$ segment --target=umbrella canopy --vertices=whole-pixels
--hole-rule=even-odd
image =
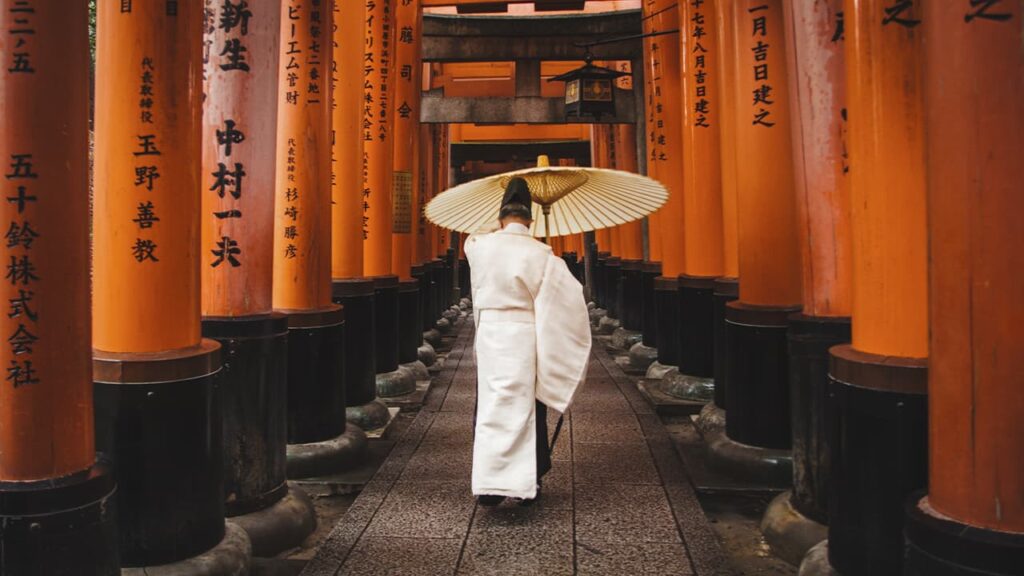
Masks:
[[[667,200],[668,192],[663,185],[649,178],[629,172],[593,168],[541,166],[492,176],[466,183],[447,190],[430,201],[425,209],[425,216],[436,225],[463,233],[475,233],[495,227],[506,184],[514,177],[526,179],[533,202],[541,206],[543,218],[536,213],[531,232],[536,237],[554,237],[571,235],[621,225],[641,218],[659,209]]]

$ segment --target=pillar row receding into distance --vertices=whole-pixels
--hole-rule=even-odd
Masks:
[[[791,482],[787,341],[787,316],[801,307],[801,278],[791,144],[791,120],[782,0],[752,0],[734,3],[735,131],[737,166],[740,288],[738,300],[726,304],[727,355],[726,395],[728,410],[725,435],[716,435],[711,444],[711,455],[737,475],[785,486]]]
[[[808,549],[827,537],[828,442],[825,413],[828,396],[828,356],[831,346],[849,342],[851,294],[849,199],[847,179],[844,47],[841,0],[815,3],[786,3],[785,8],[787,51],[789,58],[795,177],[799,237],[803,266],[803,311],[789,317],[789,371],[794,474],[793,488],[775,499],[765,513],[761,528],[776,554],[798,565]]]
[[[211,8],[212,24],[205,30],[204,43],[210,56],[205,63],[202,150],[202,244],[201,259],[203,335],[219,342],[231,362],[226,362],[222,377],[225,512],[249,534],[255,556],[271,556],[301,543],[317,524],[311,500],[299,489],[289,489],[287,478],[288,317],[273,311],[273,238],[276,165],[268,160],[276,155],[279,47],[281,10],[278,2],[239,6],[229,3]]]
[[[332,301],[331,264],[331,129],[332,11],[329,3],[315,4],[298,0],[283,0],[282,5],[279,73],[274,238],[274,309],[287,315],[289,328],[288,391],[288,477],[305,478],[334,473],[351,466],[362,458],[367,441],[361,429],[346,424],[344,357],[344,309]]]
[[[228,574],[247,569],[250,546],[241,528],[224,522],[222,410],[217,382],[221,368],[221,345],[200,336],[200,267],[210,261],[201,243],[202,5],[182,2],[98,3],[96,83],[93,254],[93,340],[97,446],[116,461],[121,561],[126,568],[176,564],[186,573],[191,565],[209,562],[196,556],[216,556]],[[246,53],[228,50],[223,57],[227,65],[241,65]]]
[[[694,401],[705,402],[712,400],[714,393],[714,361],[717,351],[714,347],[714,282],[724,274],[723,221],[720,150],[721,101],[719,72],[722,60],[717,43],[716,16],[712,2],[702,3],[682,3],[681,65],[682,89],[682,123],[683,225],[685,254],[683,272],[678,276],[679,328],[679,370],[666,377],[662,388],[672,396]]]
[[[366,431],[379,429],[388,423],[389,416],[387,407],[377,399],[375,362],[376,346],[374,315],[374,281],[364,275],[364,199],[363,195],[364,145],[363,135],[364,111],[364,8],[362,4],[333,2],[333,31],[332,182],[332,298],[335,303],[343,306],[345,312],[344,367],[346,418],[349,423]]]
[[[364,25],[364,79],[363,119],[360,136],[363,140],[364,274],[374,279],[375,287],[375,369],[378,395],[383,398],[405,395],[415,390],[415,380],[411,372],[400,367],[399,356],[400,317],[399,313],[400,279],[393,268],[394,131],[397,108],[394,104],[397,67],[397,28],[395,24],[396,0],[379,0],[365,4]]]
[[[0,386],[0,468],[0,574],[90,574],[112,576],[120,574],[115,509],[115,480],[109,463],[96,460],[90,347],[88,157],[88,72],[87,1],[66,3],[0,3],[8,35],[0,52],[3,79],[0,93],[4,106],[0,120],[0,161],[3,165],[5,234],[2,331],[7,342],[1,354],[6,378]]]
[[[890,1],[848,1],[844,5],[848,124],[849,183],[852,253],[852,343],[831,348],[827,419],[829,423],[828,554],[832,569],[844,575],[901,573],[904,553],[903,506],[910,492],[923,487],[926,481],[926,394],[928,339],[927,249],[923,95],[921,79],[921,36],[924,26],[921,3],[914,2],[894,11]]]
[[[930,267],[930,333],[928,495],[914,495],[907,504],[907,538],[909,542],[905,574],[910,576],[1007,575],[1018,573],[1024,565],[1024,476],[1020,463],[1024,448],[1024,396],[1020,389],[1020,362],[1024,353],[1019,332],[1024,316],[1019,297],[1024,279],[1024,229],[1018,220],[1022,210],[1020,149],[1024,148],[1024,59],[1021,52],[1023,11],[1020,3],[931,3],[923,5],[924,75]]]

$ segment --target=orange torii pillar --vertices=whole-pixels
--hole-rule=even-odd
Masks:
[[[923,5],[924,76],[930,265],[929,477],[927,495],[917,494],[908,501],[906,535],[909,543],[904,572],[907,576],[1000,575],[1019,574],[1024,564],[1024,417],[1024,396],[1020,388],[1020,363],[1024,350],[1018,329],[1024,321],[1020,297],[1024,276],[1024,229],[1018,220],[1022,210],[1021,184],[1024,174],[1019,155],[1024,145],[1024,59],[1021,52],[1023,11],[1020,2],[934,3]]]
[[[849,198],[847,181],[844,44],[842,30],[838,28],[842,11],[842,0],[820,3],[789,3],[785,5],[787,49],[792,72],[789,76],[792,112],[795,178],[799,236],[803,266],[803,310],[789,318],[789,373],[794,475],[793,488],[774,499],[766,511],[761,526],[767,541],[779,556],[798,565],[809,548],[826,538],[828,465],[826,418],[829,347],[850,341],[851,277]]]
[[[736,26],[738,4],[730,0],[719,0],[712,3],[716,30],[718,80],[717,84],[719,113],[719,163],[721,183],[722,223],[722,275],[714,280],[712,290],[713,308],[712,312],[714,357],[713,376],[715,384],[713,401],[705,406],[695,424],[707,437],[714,429],[723,427],[726,404],[728,354],[727,350],[726,305],[739,297],[737,188],[737,123],[736,108],[738,99],[737,72],[739,65]],[[745,105],[747,95],[742,100]]]
[[[401,368],[399,360],[400,337],[399,294],[402,288],[400,279],[393,267],[393,224],[395,214],[392,199],[394,192],[394,129],[398,106],[394,105],[396,78],[397,40],[395,20],[396,0],[378,0],[364,4],[364,95],[361,137],[363,141],[364,274],[375,281],[375,365],[377,394],[383,398],[405,395],[415,390],[416,380],[409,370]]]
[[[681,36],[682,114],[683,230],[685,238],[685,255],[683,272],[678,276],[679,328],[679,370],[668,375],[661,388],[671,396],[690,401],[707,402],[713,399],[715,385],[714,376],[714,356],[725,351],[714,349],[714,281],[724,274],[723,221],[720,154],[721,99],[719,89],[722,58],[718,46],[714,2],[683,2],[682,9],[683,32]]]
[[[327,2],[319,5],[299,0],[283,0],[282,7],[280,48],[273,265],[273,309],[288,315],[288,478],[305,478],[338,472],[361,458],[367,441],[361,429],[346,424],[346,409],[343,352],[344,332],[344,309],[332,301],[331,268],[331,125],[332,10]]]
[[[332,144],[332,267],[332,301],[345,309],[344,370],[346,418],[349,423],[363,430],[377,430],[387,424],[389,417],[387,406],[377,398],[375,360],[376,344],[374,326],[374,281],[364,276],[364,213],[363,184],[364,155],[363,150],[364,92],[364,17],[362,4],[333,2],[333,52],[332,81],[333,85]]]
[[[726,305],[727,355],[727,405],[726,434],[713,434],[709,453],[721,467],[731,469],[735,474],[784,486],[791,482],[790,423],[787,340],[787,316],[801,307],[801,277],[791,145],[791,123],[782,0],[753,0],[737,4],[735,27],[737,38],[737,95],[735,112],[737,157],[743,159],[738,168],[739,267],[743,279],[738,299]]]
[[[812,549],[806,562],[815,558],[827,546],[831,568],[842,574],[901,574],[904,552],[903,507],[910,492],[925,487],[927,464],[928,261],[926,184],[924,149],[925,122],[921,73],[921,34],[926,27],[920,2],[905,2],[896,8],[887,0],[849,1],[844,4],[846,86],[848,115],[849,185],[852,251],[852,343],[831,348],[827,419],[829,428],[828,543]]]
[[[646,152],[649,164],[655,164],[654,172],[669,191],[669,199],[659,211],[660,226],[662,275],[654,281],[657,333],[658,360],[652,364],[647,374],[649,378],[660,379],[680,362],[680,340],[681,334],[678,289],[678,276],[685,272],[685,260],[682,117],[681,45],[678,33],[652,37],[650,60],[646,64],[645,74],[652,78],[653,96],[648,114],[653,115],[653,131],[649,135]],[[680,5],[670,0],[645,1],[643,8],[645,20],[653,32],[662,32],[679,29],[682,17]]]
[[[617,226],[619,256],[622,260],[621,273],[621,283],[619,287],[619,311],[622,330],[621,340],[616,344],[629,351],[642,340],[643,316],[643,297],[642,286],[643,264],[642,227],[640,220]],[[609,127],[616,146],[614,169],[637,174],[638,168],[637,150],[638,146],[636,125],[619,124]]]
[[[247,570],[249,541],[243,529],[224,521],[222,414],[218,382],[222,366],[220,344],[201,336],[200,271],[208,253],[201,243],[202,7],[197,3],[175,2],[98,3],[95,127],[93,254],[93,368],[97,447],[116,461],[122,566],[139,567],[172,564],[183,573],[210,556],[218,557],[227,575]]]
[[[0,157],[3,163],[6,231],[4,299],[7,303],[0,321],[7,343],[1,356],[6,376],[0,391],[0,509],[0,574],[79,574],[114,576],[120,574],[115,509],[115,483],[111,465],[96,458],[91,368],[89,292],[88,87],[89,55],[86,0],[68,3],[3,3],[9,37],[0,50],[3,66],[2,98],[5,105],[0,121]]]
[[[286,473],[288,370],[288,317],[273,311],[273,241],[275,164],[266,160],[276,155],[279,47],[281,12],[279,3],[240,5],[229,3],[211,8],[212,25],[204,33],[210,56],[205,63],[204,82],[201,195],[202,238],[200,256],[202,288],[203,335],[219,342],[230,361],[225,367],[220,382],[224,412],[223,429],[225,512],[249,534],[255,556],[268,557],[300,544],[317,525],[311,500],[300,490],[289,490]]]
[[[398,318],[398,359],[401,366],[412,373],[416,381],[429,380],[430,375],[425,364],[419,361],[419,347],[423,344],[422,313],[420,307],[420,270],[413,276],[412,264],[414,259],[417,219],[415,200],[419,185],[416,154],[420,133],[420,101],[421,89],[416,68],[422,68],[420,59],[421,5],[420,0],[402,0],[394,4],[394,33],[395,72],[392,82],[394,89],[391,118],[394,123],[393,188],[392,272],[399,277]]]

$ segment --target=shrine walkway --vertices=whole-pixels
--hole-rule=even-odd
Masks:
[[[472,347],[473,328],[466,323],[422,409],[381,468],[328,537],[302,576],[452,575],[456,574],[519,575],[709,575],[717,573],[722,555],[669,437],[657,416],[596,339],[588,379],[567,419],[555,449],[553,470],[545,477],[542,501],[524,509],[509,503],[490,509],[476,506],[470,491],[471,449],[476,367]]]

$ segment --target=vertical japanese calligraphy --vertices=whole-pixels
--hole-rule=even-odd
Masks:
[[[277,151],[274,241],[274,279],[273,302],[275,308],[287,310],[313,310],[330,306],[331,210],[331,129],[330,72],[332,64],[332,13],[328,0],[288,0],[282,3]]]
[[[849,199],[845,137],[846,84],[844,62],[844,36],[841,32],[842,0],[831,0],[812,4],[787,4],[785,17],[787,46],[794,68],[789,76],[790,94],[815,95],[792,99],[795,186],[803,267],[803,313],[812,316],[848,316],[850,312],[850,244]],[[819,86],[830,86],[828,91],[818,91]]]
[[[392,253],[392,272],[403,278],[410,278],[413,255],[414,228],[413,197],[418,195],[419,180],[415,177],[419,134],[420,76],[419,40],[421,24],[419,0],[395,0],[395,27],[398,31],[397,42],[394,48],[396,77],[392,82],[394,90],[392,121],[394,125],[393,145],[394,149],[393,163],[394,173],[392,199],[393,224]]]
[[[273,227],[273,212],[275,167],[273,163],[259,160],[275,155],[278,84],[279,40],[281,11],[275,6],[243,0],[205,0],[205,42],[203,133],[202,238],[203,315],[219,317],[264,314],[271,310],[272,264],[272,238],[265,232]]]
[[[683,99],[681,75],[681,44],[679,33],[669,33],[651,38],[650,55],[645,73],[650,79],[651,92],[647,102],[648,127],[647,158],[648,166],[655,165],[653,173],[670,191],[669,201],[655,214],[654,221],[665,222],[664,226],[659,226],[661,258],[664,276],[674,278],[684,272],[685,240],[683,227],[676,224],[683,221],[684,215],[682,155],[683,151],[682,133],[683,111],[680,104]],[[681,9],[679,4],[665,0],[645,0],[643,5],[646,32],[667,32],[680,29]]]
[[[0,44],[0,58],[4,63],[0,85],[0,184],[4,201],[0,203],[4,236],[0,247],[4,276],[0,286],[0,337],[0,482],[34,481],[67,476],[91,467],[95,457],[93,426],[89,298],[88,85],[89,57],[86,2],[62,3],[32,0],[2,2],[8,38]]]
[[[922,34],[928,23],[922,20],[922,1],[870,0],[844,3],[845,41],[844,39],[850,161],[849,180],[853,282],[851,298],[852,346],[860,352],[916,358],[928,357],[927,235],[923,97],[920,54]],[[966,11],[968,1],[958,3]]]
[[[1021,52],[1024,6],[1020,2],[961,0],[921,3],[924,94],[942,93],[943,98],[924,98],[929,246],[930,339],[929,354],[929,416],[930,420],[928,502],[937,515],[1000,535],[1024,532],[1024,509],[1021,505],[1022,468],[1002,465],[1024,453],[1024,396],[1020,395],[1019,362],[1024,349],[1014,330],[1024,317],[1019,288],[1024,280],[1024,228],[1020,223],[1024,169],[1019,156],[1024,144],[1024,57]],[[947,546],[951,555],[963,548]]]
[[[802,301],[802,275],[797,230],[796,208],[793,199],[794,178],[792,156],[792,145],[782,0],[750,0],[738,3],[735,22],[736,44],[736,140],[739,247],[740,302],[751,305],[779,307],[799,306]]]
[[[364,8],[360,2],[346,3],[334,2],[334,44],[332,137],[332,278],[354,278],[363,276],[363,243],[364,239],[363,218],[363,135],[362,131],[364,103]]]
[[[365,0],[365,29],[363,59],[364,97],[362,135],[364,146],[364,180],[363,185],[364,229],[364,271],[367,276],[386,275],[392,272],[392,247],[393,215],[391,202],[393,179],[393,127],[391,101],[395,87],[392,81],[392,73],[396,64],[392,39],[393,21],[392,0]]]
[[[95,117],[94,284],[94,345],[98,350],[113,352],[151,352],[192,347],[200,342],[199,310],[200,214],[202,180],[200,170],[203,27],[202,3],[138,2],[99,4],[98,29],[103,30],[97,45]]]
[[[721,175],[723,225],[723,276],[733,278],[739,277],[738,255],[737,186],[737,153],[735,144],[737,139],[737,83],[739,62],[736,29],[738,3],[721,0],[713,3],[716,23],[716,43],[719,60],[718,105],[719,113],[719,135],[720,139],[719,154]]]
[[[682,131],[682,156],[685,250],[685,274],[704,278],[720,276],[724,273],[722,189],[720,143],[721,108],[719,104],[718,78],[721,61],[717,48],[717,33],[714,5],[718,0],[686,0],[683,6],[683,20],[689,33],[682,37],[683,126]]]

